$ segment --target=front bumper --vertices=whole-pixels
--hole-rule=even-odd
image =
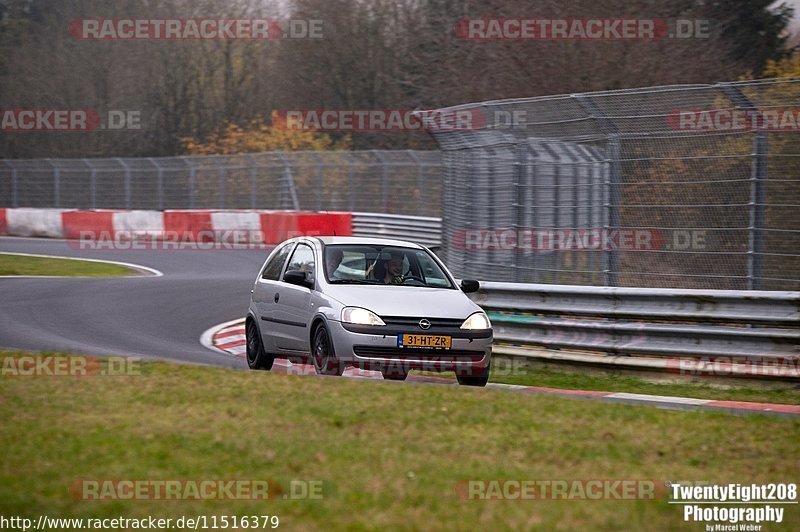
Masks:
[[[490,362],[493,336],[491,331],[475,333],[464,331],[459,332],[433,329],[424,331],[424,334],[438,334],[452,336],[451,350],[439,349],[397,348],[398,334],[408,333],[421,334],[411,328],[405,329],[394,327],[385,329],[379,334],[372,334],[373,329],[345,325],[340,322],[328,321],[328,327],[337,357],[341,362],[361,369],[386,371],[388,369],[406,371],[414,369],[438,372],[451,371],[464,375],[477,374],[489,366]]]

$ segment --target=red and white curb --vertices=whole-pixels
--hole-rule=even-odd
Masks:
[[[645,404],[672,409],[700,409],[724,411],[740,413],[759,413],[793,415],[800,415],[800,405],[778,404],[719,400],[600,391],[573,390],[497,383],[489,383],[486,387],[525,393],[540,393],[591,399],[597,399],[610,402],[645,405]],[[239,319],[217,325],[204,332],[200,340],[203,345],[218,352],[244,359],[246,347],[244,320]],[[278,359],[273,367],[273,372],[294,375],[317,375],[312,365],[296,364],[286,360]],[[343,376],[354,378],[383,379],[380,372],[363,370],[356,368],[348,368]],[[409,376],[408,381],[440,383],[454,385],[455,381],[451,379],[419,376]]]
[[[258,243],[275,244],[294,236],[332,234],[343,236],[352,235],[352,212],[323,212],[255,210],[97,210],[18,208],[0,208],[0,236],[43,237],[73,239],[114,239],[133,235],[155,239],[179,236],[181,241],[203,241],[208,238],[227,238],[224,233],[235,231],[243,232],[253,237],[259,236]]]

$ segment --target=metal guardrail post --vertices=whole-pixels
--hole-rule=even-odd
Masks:
[[[121,158],[116,158],[117,162],[123,167],[125,173],[124,178],[125,208],[130,210],[131,206],[131,173],[130,168],[125,161]]]
[[[752,143],[751,184],[749,207],[748,246],[747,269],[748,289],[753,290],[760,289],[761,285],[763,253],[765,217],[766,184],[768,177],[768,137],[763,120],[753,120],[757,125]],[[729,83],[718,84],[724,93],[737,107],[756,113],[758,109],[750,99],[741,91],[739,87]]]

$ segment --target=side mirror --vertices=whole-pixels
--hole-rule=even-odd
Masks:
[[[460,288],[465,293],[473,293],[478,291],[480,287],[479,281],[475,280],[465,280],[467,279],[461,281]]]
[[[306,272],[299,270],[288,270],[284,275],[283,280],[290,284],[301,286],[308,288],[313,288],[314,282],[310,275]]]

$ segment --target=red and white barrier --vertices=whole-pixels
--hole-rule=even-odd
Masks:
[[[96,238],[101,235],[114,239],[121,235],[131,235],[135,238],[153,239],[166,238],[194,241],[208,241],[230,232],[251,235],[249,239],[265,244],[275,244],[292,237],[304,235],[316,236],[329,235],[352,236],[352,214],[341,212],[266,211],[250,210],[246,211],[182,210],[155,211],[79,210],[20,208],[0,208],[0,236],[44,237],[73,239]]]

